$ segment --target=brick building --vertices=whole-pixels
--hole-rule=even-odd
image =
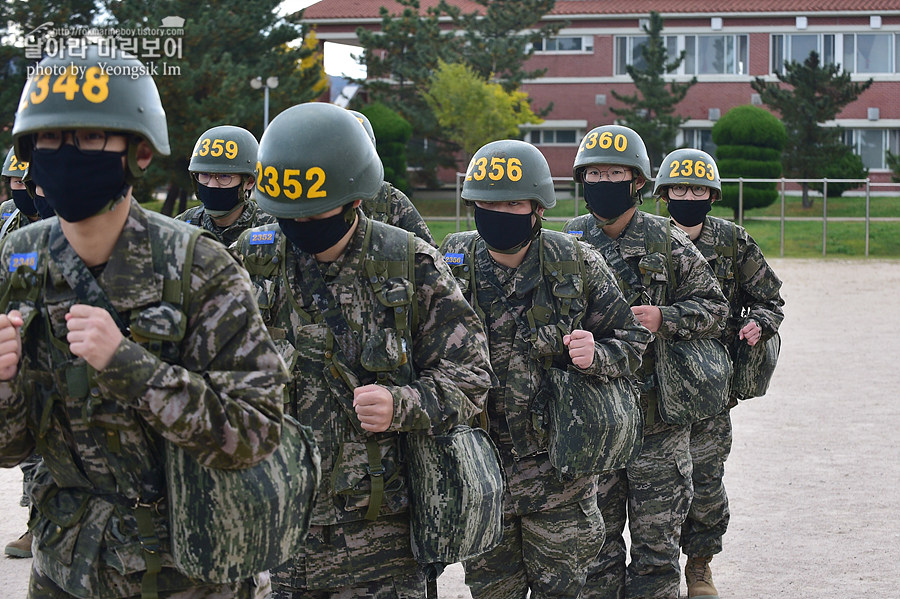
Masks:
[[[698,0],[558,0],[546,21],[569,21],[555,38],[545,40],[528,63],[527,68],[548,68],[544,78],[528,81],[522,88],[532,97],[534,107],[554,106],[542,124],[523,129],[524,138],[538,146],[548,159],[554,176],[569,176],[577,144],[588,129],[615,120],[609,109],[618,105],[609,91],[628,94],[635,90],[624,67],[640,59],[640,47],[647,39],[641,28],[653,9],[665,18],[664,36],[671,56],[685,50],[686,58],[672,78],[679,81],[698,79],[676,111],[690,119],[684,124],[677,144],[696,147],[715,153],[710,132],[716,120],[734,106],[760,102],[749,83],[758,76],[774,82],[785,60],[803,60],[815,49],[826,63],[837,63],[856,80],[874,79],[874,84],[840,114],[835,123],[845,129],[845,140],[861,156],[874,182],[890,180],[884,157],[886,149],[900,154],[900,0],[722,0],[713,11],[710,2]],[[356,27],[380,28],[379,7],[384,6],[396,14],[402,7],[391,0],[324,0],[306,9],[304,21],[315,25],[320,40],[356,45]],[[476,10],[479,5],[465,0],[450,0],[465,12]],[[438,0],[421,0],[423,12]]]

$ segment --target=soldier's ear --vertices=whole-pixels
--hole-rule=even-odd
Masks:
[[[637,175],[634,180],[635,184],[635,190],[639,190],[646,184],[647,180],[642,174],[637,174]]]
[[[136,160],[137,164],[141,170],[146,170],[153,158],[153,150],[147,141],[141,140],[138,144],[136,151]]]

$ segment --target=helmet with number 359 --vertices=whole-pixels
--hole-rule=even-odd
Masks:
[[[463,199],[469,201],[498,202],[524,200],[534,200],[547,209],[552,208],[556,203],[555,191],[550,170],[546,159],[540,151],[531,144],[520,140],[501,140],[486,144],[476,152],[469,164],[461,193]]]
[[[259,144],[253,134],[249,131],[240,127],[227,125],[210,128],[200,136],[194,147],[188,169],[192,173],[225,173],[253,175],[255,171]]]
[[[664,158],[656,177],[653,194],[654,196],[663,197],[670,186],[682,184],[687,185],[702,185],[714,190],[710,197],[714,200],[721,197],[721,180],[715,160],[707,153],[701,150],[692,148],[683,148],[671,152]]]
[[[646,146],[638,133],[630,128],[618,125],[605,125],[594,128],[586,134],[579,145],[573,167],[573,177],[576,182],[582,182],[581,173],[587,166],[598,164],[620,165],[634,168],[647,180],[651,179],[651,166]]]
[[[373,199],[380,192],[384,173],[382,163],[363,126],[349,111],[332,104],[317,102],[310,102],[288,108],[273,119],[260,140],[257,162],[257,180],[253,196],[260,208],[275,217],[291,219],[318,215],[357,200]]]
[[[112,56],[100,56],[97,45],[87,45],[74,49],[66,48],[65,56],[49,56],[40,62],[35,73],[27,82],[21,96],[13,128],[16,156],[25,161],[31,160],[32,134],[43,130],[92,129],[136,134],[146,140],[158,154],[166,155],[170,153],[165,114],[156,85],[146,68],[139,60],[119,50]],[[129,175],[139,177],[142,173],[132,159],[132,147],[137,144],[129,144]]]

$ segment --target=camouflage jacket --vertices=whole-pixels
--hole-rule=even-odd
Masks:
[[[713,272],[701,254],[684,233],[664,218],[636,210],[631,220],[617,239],[611,240],[600,228],[591,214],[579,216],[565,224],[563,230],[577,236],[599,249],[616,276],[627,300],[632,305],[647,304],[659,306],[663,321],[655,335],[667,339],[693,339],[718,337],[722,334],[729,311],[729,307]],[[642,407],[645,411],[645,435],[664,430],[668,427],[659,417],[653,375],[655,359],[652,344],[645,353],[640,373],[643,380]],[[667,256],[666,247],[667,229],[671,230],[671,264]]]
[[[404,193],[385,181],[378,196],[370,200],[364,200],[361,205],[363,212],[372,220],[392,225],[411,232],[431,245],[437,247],[436,243],[424,220],[416,208]]]
[[[8,200],[0,204],[0,231],[6,225],[6,221],[11,218],[15,220],[3,231],[3,235],[0,239],[4,238],[14,231],[19,229],[31,223],[30,219],[19,211],[16,206],[14,200]]]
[[[365,519],[373,490],[369,472],[383,467],[384,492],[377,516],[406,512],[408,505],[406,470],[398,454],[399,432],[441,433],[479,412],[492,379],[484,331],[448,269],[432,247],[402,230],[369,220],[360,211],[358,225],[343,255],[333,263],[318,265],[313,256],[297,250],[283,237],[277,224],[246,231],[232,248],[240,255],[256,287],[262,315],[292,371],[291,408],[300,422],[313,428],[321,454],[323,475],[312,520],[318,526]],[[374,434],[362,431],[352,405],[354,387],[378,382],[389,389],[394,399],[393,422],[385,433]],[[328,325],[310,292],[307,281],[319,275],[319,271],[352,331],[353,347],[348,348]],[[408,239],[412,241],[414,283],[406,276],[389,276],[367,271],[395,249],[406,259]],[[375,546],[360,551],[376,551]]]
[[[518,268],[512,269],[498,264],[491,257],[483,240],[474,232],[450,234],[444,241],[440,251],[451,261],[468,298],[483,311],[488,332],[491,363],[501,384],[489,394],[488,409],[491,435],[499,447],[512,502],[506,509],[519,515],[556,507],[596,494],[596,475],[565,482],[559,480],[549,461],[546,425],[538,425],[532,415],[535,399],[545,382],[546,374],[540,355],[554,355],[553,364],[560,368],[574,367],[557,333],[557,324],[569,329],[559,307],[563,304],[549,292],[551,283],[543,275],[539,248],[542,243],[547,256],[563,256],[573,261],[578,259],[571,239],[555,231],[543,230],[536,241],[532,243]],[[585,244],[580,244],[585,270],[582,290],[568,305],[570,314],[583,314],[579,327],[594,334],[595,350],[593,365],[583,372],[599,378],[630,376],[639,366],[650,335],[634,318],[619,289],[614,277],[598,253]],[[535,341],[523,322],[529,309],[542,303],[547,323],[538,327]],[[470,288],[468,269],[474,269],[475,289]],[[469,253],[474,241],[474,255]]]
[[[47,469],[36,477],[30,526],[36,538],[35,566],[73,596],[103,598],[140,595],[140,576],[133,576],[146,568],[133,507],[138,503],[159,504],[152,521],[160,542],[163,566],[172,567],[169,544],[163,438],[184,447],[205,466],[228,468],[250,467],[275,450],[280,439],[283,388],[289,376],[262,322],[245,272],[220,245],[202,237],[194,247],[188,304],[180,308],[162,300],[164,286],[181,285],[186,247],[193,228],[141,209],[135,201],[109,260],[96,280],[123,321],[130,323],[130,336],[122,339],[108,367],[98,373],[68,351],[65,315],[74,303],[82,303],[65,279],[69,269],[86,268],[66,240],[55,216],[18,231],[7,239],[0,253],[0,288],[4,293],[27,277],[37,282],[26,299],[14,294],[8,308],[21,310],[27,323],[22,329],[23,356],[15,379],[0,382],[0,464],[8,468],[38,450]],[[198,583],[164,569],[170,577],[160,576],[160,589],[193,587]],[[10,274],[8,265],[23,262],[37,267],[36,277],[22,267]]]
[[[244,230],[277,222],[274,217],[261,210],[254,201],[244,201],[242,213],[234,223],[225,227],[217,226],[202,204],[188,209],[174,218],[191,224],[195,226],[200,226],[211,233],[222,243],[227,247],[233,244]]]
[[[699,236],[694,243],[715,273],[725,296],[729,300],[731,311],[723,337],[726,347],[732,348],[739,331],[752,318],[762,327],[762,342],[777,333],[784,316],[783,307],[784,301],[780,295],[781,281],[771,269],[757,244],[743,227],[724,219],[707,216]]]

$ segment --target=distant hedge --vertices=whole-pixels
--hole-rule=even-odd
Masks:
[[[407,144],[412,134],[412,126],[408,121],[382,103],[373,103],[358,109],[370,120],[376,140],[376,148],[384,166],[384,178],[400,190],[408,193],[409,186],[406,176],[407,167],[406,150]]]

